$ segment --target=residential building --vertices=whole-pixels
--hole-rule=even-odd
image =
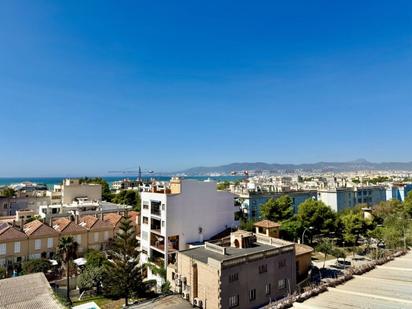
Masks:
[[[277,300],[295,292],[296,282],[295,244],[278,239],[243,231],[238,231],[231,234],[228,241],[222,241],[213,243],[207,242],[202,246],[189,249],[178,252],[176,265],[169,265],[168,278],[172,285],[172,291],[180,293],[196,307],[215,309],[238,308],[258,308],[273,300]]]
[[[241,193],[237,199],[243,212],[247,215],[249,219],[255,219],[260,217],[260,207],[270,199],[276,199],[283,195],[288,195],[292,200],[292,204],[295,214],[298,210],[299,205],[308,199],[317,199],[317,193],[315,189],[310,191],[294,191],[272,192],[263,192],[249,191],[245,193]]]
[[[27,255],[30,259],[45,258],[53,258],[55,253],[59,238],[59,233],[54,229],[48,225],[38,220],[34,220],[24,225],[23,228],[24,233],[28,236],[28,250]]]
[[[26,234],[20,229],[3,222],[0,222],[0,267],[4,267],[10,270],[14,268],[14,264],[23,262],[28,255],[28,238]]]
[[[234,206],[234,194],[216,190],[216,182],[205,182],[172,178],[169,184],[158,186],[152,186],[152,192],[141,192],[142,203],[141,210],[141,231],[140,235],[142,255],[141,253],[142,262],[146,262],[150,259],[158,265],[166,267],[169,262],[174,262],[177,251],[187,249],[190,243],[201,243],[227,228],[236,227],[238,223],[235,218],[235,213],[240,209]],[[159,278],[152,275],[148,269],[149,278]]]
[[[295,244],[296,276],[296,282],[298,283],[307,278],[309,271],[311,267],[311,255],[314,250],[312,247],[306,245],[300,244]],[[262,220],[254,224],[255,230],[255,234],[268,237],[279,238],[280,224],[269,220]]]
[[[60,237],[65,236],[69,236],[73,237],[78,244],[78,253],[83,254],[88,248],[88,230],[84,227],[67,218],[58,218],[53,221],[52,226],[60,235]]]
[[[353,207],[359,204],[366,204],[370,206],[386,200],[386,191],[385,187],[381,186],[359,186],[355,187],[337,187],[337,188],[318,190],[318,200],[320,200],[337,212],[339,212],[347,208]]]
[[[408,193],[412,191],[412,184],[408,183],[396,183],[389,185],[386,189],[386,200],[390,200],[392,199],[397,200],[402,202],[406,199],[404,198],[407,197]]]
[[[113,226],[108,222],[94,216],[88,215],[80,218],[79,225],[87,229],[88,231],[88,240],[87,238],[88,249],[93,249],[100,250],[104,249],[105,245],[109,240],[109,239],[113,238]]]
[[[80,183],[80,179],[65,179],[61,188],[62,204],[70,204],[80,198],[85,199],[92,201],[97,202],[102,200],[102,187],[100,184]]]

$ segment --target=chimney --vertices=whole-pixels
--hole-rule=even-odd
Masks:
[[[79,224],[79,214],[76,213],[75,216],[75,223],[78,224]]]

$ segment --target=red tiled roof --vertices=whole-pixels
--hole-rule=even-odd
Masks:
[[[269,220],[263,220],[256,222],[254,225],[254,226],[266,228],[271,228],[280,227],[280,224]]]
[[[69,234],[85,232],[86,228],[83,227],[66,218],[58,218],[60,219],[53,220],[53,228],[57,231],[62,233],[63,234]]]
[[[29,236],[46,236],[50,235],[57,236],[58,232],[56,231],[51,227],[45,224],[38,220],[35,220],[25,224],[23,228],[24,232]]]
[[[295,244],[295,254],[296,256],[306,254],[311,253],[315,250],[313,248],[307,245],[301,244]]]
[[[86,215],[86,216],[81,217],[79,225],[86,228],[90,230],[104,229],[113,228],[113,226],[108,222],[102,220],[90,215]]]
[[[9,225],[9,224],[0,222],[0,241],[8,241],[19,240],[23,240],[27,238],[26,234],[22,232],[18,229]]]
[[[103,218],[104,220],[104,221],[108,222],[114,227],[120,222],[123,216],[119,214],[115,213],[107,213],[109,214],[105,214]]]

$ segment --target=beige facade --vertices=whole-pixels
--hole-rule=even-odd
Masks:
[[[27,254],[28,258],[32,259],[43,258],[53,258],[55,253],[59,238],[59,233],[49,226],[45,224],[38,220],[35,220],[31,222],[24,225],[23,229],[25,233],[28,237],[28,250]]]
[[[0,223],[0,267],[12,267],[14,263],[18,263],[23,262],[26,258],[28,254],[28,245],[27,236],[20,229],[11,226],[5,223]]]
[[[271,300],[280,299],[294,292],[296,286],[295,247],[293,243],[265,236],[258,236],[242,230],[232,234],[230,239],[216,243],[210,243],[206,242],[204,246],[178,252],[177,263],[168,269],[168,278],[172,283],[173,290],[178,293],[182,293],[184,298],[188,299],[192,304],[202,308],[253,308],[263,306]]]
[[[85,216],[81,218],[79,225],[87,229],[88,230],[87,239],[88,249],[93,249],[100,250],[104,249],[105,245],[109,239],[113,238],[113,234],[114,228],[110,223],[100,219],[93,216]]]
[[[94,184],[80,183],[79,179],[65,179],[62,186],[62,204],[70,204],[78,198],[87,198],[88,201],[101,201],[102,197],[102,186],[99,184]]]

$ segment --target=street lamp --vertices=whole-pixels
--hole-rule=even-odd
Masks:
[[[302,239],[301,243],[304,244],[304,238],[305,232],[309,230],[313,230],[315,228],[311,226],[309,228],[305,228],[302,234],[301,240]]]

